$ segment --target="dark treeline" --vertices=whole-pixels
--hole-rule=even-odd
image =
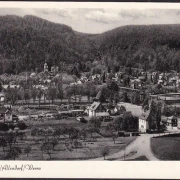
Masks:
[[[85,58],[86,55],[90,59],[95,59],[91,57],[91,49],[88,45],[92,43],[87,43],[86,36],[76,33],[69,27],[65,25],[58,24],[50,22],[34,16],[26,16],[22,18],[17,16],[1,16],[0,19],[0,65],[1,73],[18,73],[26,70],[36,69],[42,71],[45,60],[49,65],[58,65],[62,62],[73,64],[74,62],[78,62]]]
[[[65,25],[53,23],[34,16],[25,16],[23,17],[9,16],[0,16],[0,73],[10,73],[15,74],[27,70],[33,70],[42,71],[45,60],[50,65],[60,65],[62,61],[68,64],[73,64],[76,62],[83,63],[97,61],[109,67],[115,67],[124,66],[142,68],[146,70],[153,70],[166,71],[175,70],[180,71],[179,61],[180,59],[180,25],[169,25],[125,26],[100,34],[95,35],[80,33],[72,30],[72,28]]]

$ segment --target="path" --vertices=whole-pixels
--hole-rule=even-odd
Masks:
[[[110,155],[106,157],[106,160],[115,160],[115,161],[127,159],[133,159],[137,158],[141,156],[146,156],[147,159],[151,161],[160,161],[154,155],[151,150],[150,139],[155,135],[151,134],[143,134],[138,137],[130,144],[124,149],[126,150],[121,150],[118,152],[114,154]],[[95,161],[104,160],[104,158],[102,157],[99,158],[91,159],[91,161]],[[163,132],[162,134],[158,134],[157,136],[163,136],[164,134]],[[171,132],[174,133],[178,133],[176,132]]]

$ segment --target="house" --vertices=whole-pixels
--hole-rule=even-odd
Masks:
[[[0,102],[4,102],[5,98],[5,93],[4,92],[0,92]]]
[[[148,120],[149,122],[150,110],[149,110],[145,112],[139,117],[139,132],[146,133],[149,128],[149,124]]]
[[[138,89],[142,87],[142,81],[139,79],[133,79],[132,81],[131,79],[130,86],[130,87],[134,89]]]
[[[3,122],[12,122],[13,119],[11,110],[8,108],[4,107],[0,107],[0,121]]]
[[[177,117],[175,116],[169,116],[171,117],[167,117],[167,126],[176,127],[177,127]]]
[[[104,106],[99,102],[93,102],[93,104],[89,107],[87,108],[87,112],[88,116],[92,117],[93,116],[100,116],[103,114],[100,114],[106,112],[106,110]]]
[[[100,74],[94,74],[96,75],[92,75],[92,77],[91,77],[93,81],[98,80],[100,80],[101,76]]]
[[[20,88],[20,85],[11,85],[5,84],[7,85],[3,85],[3,89],[4,87],[5,91],[8,87],[14,89],[15,88],[19,89],[17,88]]]
[[[163,123],[166,127],[166,128],[170,130],[173,129],[177,129],[178,128],[179,130],[180,126],[180,119],[178,117],[174,116],[166,117],[167,116],[162,116],[161,118]]]

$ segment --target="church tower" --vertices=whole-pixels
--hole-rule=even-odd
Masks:
[[[45,61],[44,68],[44,72],[48,72],[48,66],[46,62]]]

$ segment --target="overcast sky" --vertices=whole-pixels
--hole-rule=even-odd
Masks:
[[[71,26],[75,30],[80,32],[89,33],[101,33],[114,28],[125,25],[151,24],[173,24],[180,23],[180,9],[141,9],[117,9],[119,8],[113,9],[87,9],[83,8],[75,9],[46,9],[48,8],[40,9],[28,9],[23,8],[19,9],[15,8],[1,8],[0,15],[17,15],[21,16],[28,15],[34,15],[48,20],[54,22],[64,24]]]

